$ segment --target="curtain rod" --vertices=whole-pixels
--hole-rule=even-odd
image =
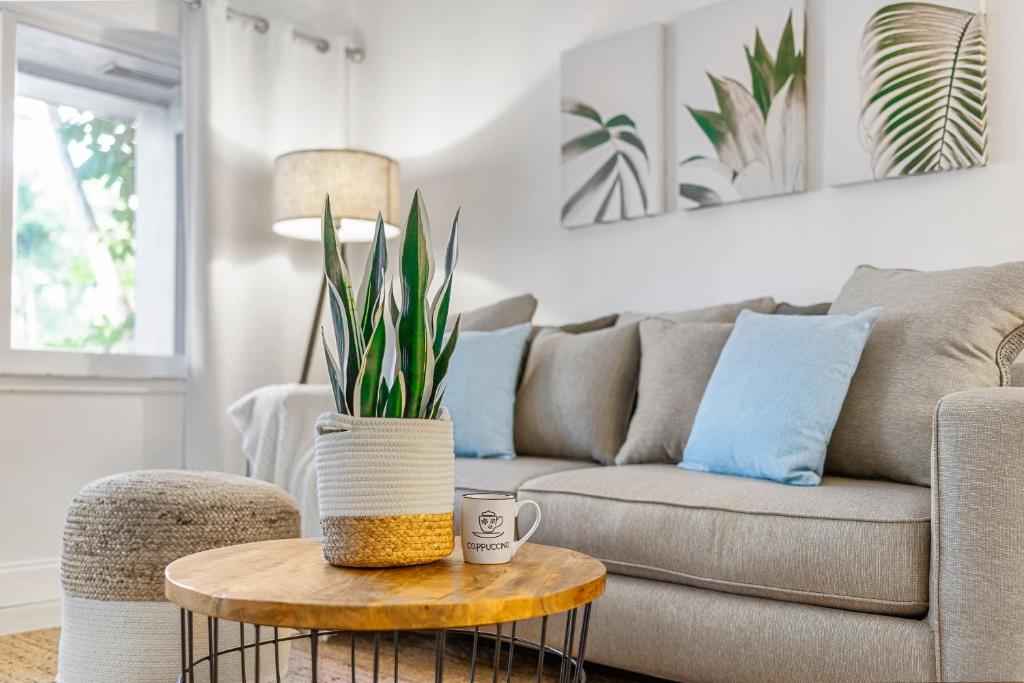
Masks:
[[[292,34],[293,40],[297,40],[308,43],[314,46],[317,51],[324,54],[330,50],[330,42],[323,38],[297,30],[293,29]]]
[[[226,10],[226,17],[229,21],[234,20],[250,25],[257,33],[264,34],[268,32],[270,23],[266,18],[260,16],[239,11],[229,6]]]
[[[258,33],[263,34],[268,32],[270,25],[269,20],[264,17],[240,11],[229,6],[226,10],[226,19],[231,20],[236,20],[249,25]],[[293,40],[297,40],[311,44],[319,53],[327,53],[330,49],[330,43],[327,39],[297,30],[292,30]],[[351,61],[358,63],[364,60],[365,50],[360,47],[347,47],[345,51],[347,58]],[[191,10],[196,10],[202,8],[202,0],[180,0]]]

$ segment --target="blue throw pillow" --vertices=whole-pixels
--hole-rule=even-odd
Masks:
[[[680,467],[687,469],[760,478],[796,485],[819,485],[827,446],[864,346],[881,310],[873,308],[854,315],[801,316],[797,315],[768,315],[742,311],[726,343],[700,403]]]
[[[450,411],[454,427],[455,455],[463,457],[514,456],[514,411],[516,391],[526,342],[532,329],[529,323],[489,332],[472,331],[460,332],[455,351],[452,358],[442,404]]]

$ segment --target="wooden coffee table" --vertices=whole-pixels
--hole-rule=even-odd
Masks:
[[[398,633],[404,631],[431,631],[435,638],[435,681],[443,679],[446,639],[451,631],[472,635],[471,680],[477,672],[477,646],[480,639],[495,639],[492,680],[498,679],[502,652],[507,644],[509,666],[504,678],[509,679],[516,645],[538,650],[537,681],[543,677],[546,654],[557,659],[559,681],[584,681],[583,666],[592,602],[604,592],[606,570],[601,562],[575,551],[526,543],[509,565],[464,564],[458,540],[454,554],[441,561],[421,566],[387,569],[350,569],[330,566],[323,558],[319,542],[310,538],[259,542],[204,551],[172,562],[165,571],[165,597],[181,608],[182,683],[195,681],[197,665],[208,661],[210,682],[216,681],[223,660],[231,658],[245,677],[246,659],[256,682],[265,679],[268,669],[260,670],[260,651],[273,644],[275,673],[280,671],[278,643],[309,638],[312,680],[317,680],[317,642],[321,636],[358,632],[374,633],[374,681],[378,676],[380,633],[395,633],[395,677],[398,681]],[[246,627],[240,626],[241,644],[220,650],[217,640],[219,619],[256,627],[251,642],[246,643]],[[194,657],[194,617],[197,613],[207,618],[210,656]],[[561,650],[548,645],[548,617],[565,614]],[[516,635],[517,622],[540,617],[540,639],[530,640]],[[283,628],[305,630],[297,635],[280,635]],[[352,639],[352,673],[354,682],[356,639]],[[493,625],[494,635],[480,631]]]

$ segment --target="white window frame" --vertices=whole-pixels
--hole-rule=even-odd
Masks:
[[[19,5],[16,10],[0,2],[0,375],[12,376],[27,375],[114,378],[187,378],[187,362],[182,350],[167,356],[52,350],[24,350],[11,348],[12,283],[15,236],[13,203],[14,185],[13,147],[15,82],[17,71],[16,29],[18,24],[26,24],[73,38],[113,48],[143,57],[165,62],[165,55],[158,53],[147,53],[144,46],[120,44],[105,36],[101,26],[87,24],[77,19],[73,21],[45,12],[33,12]],[[177,268],[178,287],[184,286],[182,267]]]

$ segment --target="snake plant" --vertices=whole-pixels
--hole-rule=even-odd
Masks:
[[[860,48],[862,107],[860,123],[865,144],[870,153],[874,175],[878,178],[958,169],[984,165],[987,160],[987,53],[984,14],[923,2],[902,2],[885,6],[876,12],[865,27]]]
[[[444,278],[435,293],[430,295],[433,267],[427,215],[421,195],[416,191],[402,237],[397,278],[389,284],[388,261],[383,218],[379,215],[359,292],[354,294],[349,272],[339,250],[329,198],[325,198],[322,225],[325,275],[328,284],[330,308],[335,334],[337,355],[333,354],[321,327],[321,334],[337,412],[358,417],[386,417],[436,419],[443,395],[449,364],[457,342],[460,324],[458,316],[447,338],[445,332],[448,321],[453,272],[457,259],[457,239],[458,211],[453,220],[445,260]]]

